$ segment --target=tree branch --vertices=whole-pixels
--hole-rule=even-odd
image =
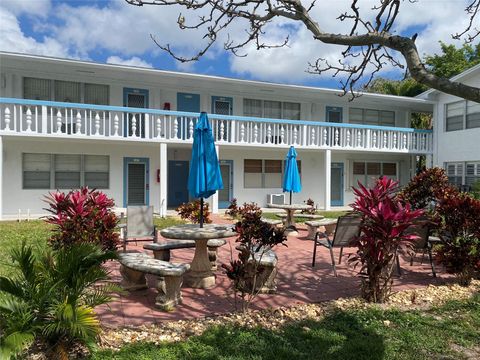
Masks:
[[[309,30],[314,39],[326,44],[347,46],[342,53],[344,60],[340,59],[336,66],[320,58],[309,64],[308,72],[320,74],[326,71],[333,71],[333,76],[346,75],[340,82],[345,94],[349,92],[353,97],[358,96],[357,91],[360,85],[367,86],[381,69],[388,64],[403,69],[404,67],[394,53],[398,51],[405,60],[408,71],[415,80],[437,90],[473,101],[480,102],[480,89],[437,76],[427,69],[422,62],[415,44],[416,34],[413,39],[391,33],[401,7],[405,2],[410,3],[420,0],[377,0],[378,4],[371,8],[376,12],[372,22],[367,18],[362,17],[358,0],[352,0],[350,12],[343,13],[338,17],[339,21],[352,23],[349,34],[335,34],[322,30],[311,14],[315,1],[305,7],[300,0],[166,0],[125,0],[130,4],[138,6],[148,5],[171,6],[179,6],[191,11],[200,11],[204,14],[194,24],[188,24],[181,13],[177,20],[178,26],[184,30],[203,31],[206,43],[197,53],[190,57],[178,56],[169,44],[162,45],[151,35],[157,45],[176,59],[182,62],[199,60],[218,40],[220,34],[225,33],[234,21],[245,21],[248,26],[245,39],[236,41],[227,33],[223,48],[237,56],[246,56],[238,52],[249,44],[254,44],[257,50],[286,46],[288,42],[288,36],[276,44],[267,44],[263,39],[269,24],[276,19],[281,18],[301,23]],[[456,39],[465,38],[466,42],[473,41],[479,34],[479,29],[473,25],[479,16],[480,0],[472,0],[465,10],[469,17],[469,26],[462,32],[452,36]]]

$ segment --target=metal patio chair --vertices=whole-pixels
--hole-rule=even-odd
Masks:
[[[425,253],[428,253],[430,263],[432,271],[433,277],[436,277],[436,273],[435,266],[433,260],[432,252],[433,242],[436,242],[435,238],[430,238],[430,226],[428,218],[423,216],[416,221],[418,222],[409,229],[409,233],[417,234],[418,239],[414,241],[412,251],[413,249],[413,254],[411,254],[410,265],[412,267],[416,253],[422,252],[422,257],[421,262],[422,264]]]
[[[338,218],[335,231],[332,240],[329,239],[327,234],[322,232],[317,232],[314,241],[313,257],[312,262],[312,267],[316,266],[315,265],[316,252],[317,246],[323,246],[329,249],[334,273],[336,277],[337,275],[333,250],[334,247],[340,247],[340,251],[339,264],[343,253],[343,247],[347,247],[351,245],[352,240],[356,237],[360,235],[360,226],[362,218],[357,214],[348,214]]]
[[[123,251],[126,251],[127,242],[148,241],[157,242],[157,231],[154,223],[153,210],[153,206],[127,206],[127,215],[126,224],[121,227],[121,238],[123,242]]]

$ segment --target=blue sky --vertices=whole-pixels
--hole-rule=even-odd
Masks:
[[[180,55],[192,55],[203,41],[199,32],[188,32],[177,29],[176,20],[180,9],[171,7],[134,7],[121,0],[88,0],[84,1],[68,0],[0,0],[0,50],[139,66],[155,67],[161,69],[192,72],[240,78],[338,88],[338,80],[327,74],[320,76],[306,73],[308,62],[320,57],[325,58],[332,62],[338,61],[342,48],[318,43],[304,27],[282,20],[274,22],[268,27],[265,37],[266,42],[279,42],[288,34],[291,40],[289,47],[260,52],[250,47],[246,49],[247,57],[238,58],[222,50],[221,45],[213,47],[199,62],[181,64],[156,47],[149,35],[154,35],[161,44],[170,43]],[[452,44],[451,34],[462,29],[467,22],[463,11],[468,0],[421,0],[416,3],[403,2],[395,33],[407,35],[418,33],[417,44],[420,54],[431,54],[439,51],[439,40]],[[348,33],[349,26],[336,20],[340,13],[348,9],[351,0],[321,1],[311,13],[323,29],[333,32]],[[229,33],[233,39],[242,40],[244,25],[236,22]],[[361,0],[361,10],[369,16],[370,7],[379,0]],[[400,78],[402,73],[388,67],[382,76]],[[187,21],[192,20],[192,14],[183,12]]]

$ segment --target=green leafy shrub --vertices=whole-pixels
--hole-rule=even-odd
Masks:
[[[225,210],[225,214],[232,217],[232,218],[236,218],[239,214],[239,209],[236,198],[233,198],[230,202],[230,203],[226,211]]]
[[[114,201],[101,192],[96,190],[90,190],[86,187],[79,190],[73,190],[67,193],[59,192],[51,193],[46,197],[46,201],[50,208],[46,209],[51,215],[46,218],[46,221],[54,226],[50,240],[50,244],[57,249],[64,246],[68,246],[78,243],[91,243],[98,244],[102,249],[109,250],[113,250],[117,248],[119,241],[119,235],[116,231],[118,220],[113,211]]]
[[[456,194],[450,194],[440,201],[436,208],[436,213],[438,221],[441,225],[439,234],[442,239],[442,243],[437,252],[438,260],[445,265],[447,271],[456,274],[461,285],[469,285],[473,276],[476,271],[480,271],[480,200],[477,200],[465,193],[458,193]]]
[[[262,221],[262,211],[256,204],[252,203],[243,205],[242,218],[235,225],[235,230],[238,235],[237,239],[239,254],[237,260],[231,260],[229,264],[222,264],[222,268],[224,269],[227,276],[231,281],[235,294],[235,301],[238,294],[241,300],[241,305],[244,312],[248,311],[251,302],[255,299],[259,292],[260,288],[257,283],[259,277],[265,269],[260,264],[264,255],[278,245],[282,245],[286,246],[287,237],[283,228],[278,228]]]
[[[373,188],[369,190],[359,182],[357,188],[353,188],[356,199],[352,206],[355,211],[362,215],[361,234],[352,244],[358,247],[357,253],[348,260],[353,263],[361,265],[360,274],[362,280],[361,293],[364,299],[371,302],[382,303],[386,301],[390,294],[393,281],[392,275],[398,250],[407,246],[418,237],[407,232],[417,218],[425,213],[421,209],[412,210],[409,204],[397,199],[394,192],[399,184],[386,177],[377,180]]]
[[[304,202],[305,204],[311,206],[311,208],[307,209],[305,209],[301,210],[301,213],[304,214],[309,214],[313,215],[316,214],[316,209],[314,200],[310,198],[309,198],[305,201]]]
[[[200,223],[200,212],[201,204],[200,200],[195,200],[190,202],[181,204],[180,206],[175,209],[178,213],[181,219],[189,221],[193,223]],[[203,223],[211,223],[212,221],[210,215],[209,207],[208,203],[204,203],[203,212]]]
[[[93,243],[72,243],[70,246],[35,254],[32,247],[24,244],[12,250],[10,256],[14,271],[12,275],[0,277],[0,331],[1,335],[0,346],[0,358],[7,358],[24,350],[36,340],[45,350],[48,359],[68,359],[68,349],[73,343],[78,342],[93,348],[100,329],[99,321],[93,307],[110,302],[112,292],[117,290],[116,286],[107,283],[97,284],[108,279],[108,271],[102,265],[105,261],[116,258],[114,251],[105,251]]]
[[[410,181],[402,190],[398,195],[398,198],[410,204],[415,209],[424,209],[429,207],[440,199],[444,197],[446,192],[459,192],[450,185],[444,169],[437,167],[424,170],[411,179]]]

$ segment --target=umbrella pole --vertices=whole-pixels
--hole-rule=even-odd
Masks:
[[[203,228],[203,220],[204,222],[203,216],[204,200],[202,196],[200,199],[200,228]]]
[[[292,191],[290,191],[290,205],[292,205]]]

